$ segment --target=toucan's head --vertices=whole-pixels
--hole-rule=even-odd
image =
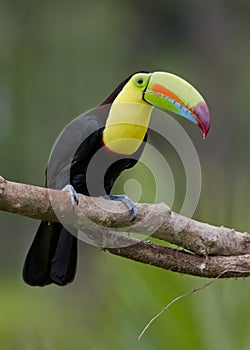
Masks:
[[[200,127],[203,133],[205,139],[210,127],[210,116],[208,108],[203,98],[197,90],[190,84],[183,79],[173,74],[164,72],[142,73],[138,72],[133,75],[123,82],[104,103],[112,103],[110,114],[107,121],[107,125],[106,136],[104,133],[104,142],[110,144],[112,149],[111,143],[116,142],[113,148],[119,150],[118,143],[122,147],[122,142],[125,144],[127,138],[142,141],[146,133],[152,108],[155,107],[165,111],[169,111],[179,115],[189,120]],[[130,116],[128,113],[128,103],[134,106]]]

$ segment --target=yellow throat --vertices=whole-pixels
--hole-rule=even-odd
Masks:
[[[153,107],[142,99],[142,90],[135,87],[133,81],[129,81],[124,87],[112,104],[103,134],[103,142],[110,150],[116,153],[130,155],[136,152],[142,143],[148,128]]]

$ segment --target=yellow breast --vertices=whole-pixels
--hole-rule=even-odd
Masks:
[[[103,139],[104,143],[108,148],[114,152],[122,154],[132,154],[137,151],[141,144],[144,138],[148,128],[152,108],[149,104],[135,103],[117,103],[112,105],[107,122],[103,135]]]
[[[103,134],[103,140],[105,145],[112,151],[117,153],[130,155],[137,151],[143,140],[147,131],[150,120],[150,118],[153,107],[144,101],[143,102],[141,90],[136,93],[132,85],[128,84],[117,97],[112,104]]]

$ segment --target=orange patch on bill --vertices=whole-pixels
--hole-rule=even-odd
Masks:
[[[157,83],[155,83],[154,85],[153,83],[152,89],[154,92],[159,93],[170,98],[171,99],[177,102],[181,105],[185,107],[186,107],[178,96],[175,94],[173,92],[162,85]]]

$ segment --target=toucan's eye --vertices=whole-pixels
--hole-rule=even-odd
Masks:
[[[140,76],[136,78],[135,82],[136,86],[140,87],[144,87],[145,86],[145,82],[146,82],[145,78],[141,76]]]

